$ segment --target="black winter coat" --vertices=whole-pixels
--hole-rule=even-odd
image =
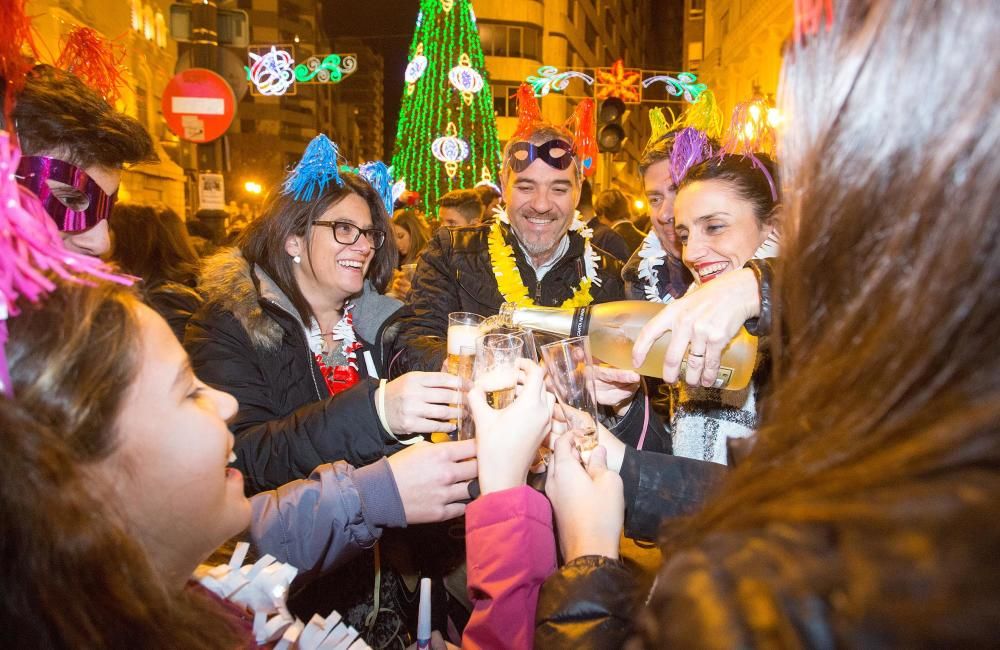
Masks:
[[[996,647],[1000,571],[996,570],[995,554],[1000,538],[995,505],[1000,489],[996,471],[988,472],[970,462],[967,469],[895,484],[870,492],[834,515],[809,521],[782,521],[779,512],[772,515],[773,522],[758,527],[722,529],[666,556],[650,594],[636,593],[636,581],[620,562],[588,555],[568,563],[544,582],[537,607],[535,647],[550,650],[585,648],[947,648]]]
[[[252,271],[238,250],[228,249],[207,260],[200,287],[206,302],[188,323],[184,341],[196,375],[209,385],[232,394],[239,402],[239,411],[229,425],[236,438],[237,467],[244,473],[248,495],[273,488],[309,475],[318,465],[344,459],[355,467],[368,464],[399,448],[392,436],[383,429],[376,411],[373,396],[379,382],[367,376],[362,355],[358,354],[362,382],[332,397],[309,348],[301,320],[263,271]],[[355,329],[380,370],[381,356],[376,342],[391,319],[358,325],[365,317],[355,309]],[[366,341],[362,331],[377,332]],[[399,302],[378,295],[381,300],[390,300],[398,310]]]
[[[488,316],[497,314],[505,301],[498,288],[491,264],[488,246],[490,224],[457,228],[442,228],[423,250],[413,279],[409,305],[402,319],[390,371],[393,377],[410,370],[439,371],[446,357],[446,340],[448,313],[462,311]],[[572,296],[585,274],[583,237],[574,232],[569,233],[569,250],[539,282],[508,226],[502,226],[505,230],[505,239],[513,250],[518,270],[535,303],[542,306],[557,306]],[[595,247],[600,257],[597,273],[602,285],[591,287],[593,302],[600,303],[624,299],[620,262]]]

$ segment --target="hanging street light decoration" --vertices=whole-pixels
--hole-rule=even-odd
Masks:
[[[622,60],[618,59],[610,68],[597,68],[595,76],[596,83],[595,90],[595,97],[599,100],[615,97],[627,103],[641,103],[641,71],[637,69],[625,68]]]
[[[707,88],[705,84],[701,83],[697,83],[697,77],[693,73],[687,72],[681,72],[675,77],[667,75],[659,75],[646,78],[642,82],[642,87],[647,88],[654,83],[661,82],[666,84],[666,89],[668,93],[674,96],[683,96],[686,101],[694,103]]]
[[[269,96],[277,96],[284,95],[295,84],[295,76],[293,71],[294,61],[292,54],[284,49],[277,49],[277,46],[271,46],[269,51],[262,54],[257,54],[252,50],[248,52],[250,58],[251,66],[245,66],[247,78],[258,94]]]
[[[303,62],[296,65],[293,45],[272,45],[270,46],[251,46],[248,50],[250,65],[244,67],[249,82],[254,93],[267,96],[293,95],[297,84],[325,84],[338,83],[357,70],[357,58],[355,54],[331,54],[323,56],[311,56]]]
[[[579,78],[589,85],[594,84],[594,78],[584,73],[572,70],[561,72],[554,66],[542,66],[538,71],[538,76],[528,76],[526,82],[533,87],[535,97],[543,97],[552,92],[563,92],[568,86],[570,79]]]
[[[306,61],[295,66],[295,78],[298,83],[338,83],[355,71],[357,67],[357,57],[352,54],[341,55],[337,54],[331,54],[321,59],[317,56],[310,56]]]

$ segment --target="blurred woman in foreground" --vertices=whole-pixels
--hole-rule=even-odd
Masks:
[[[902,3],[885,0],[838,0],[832,20],[799,7],[800,35],[786,56],[780,106],[788,120],[782,144],[785,255],[777,280],[774,385],[754,449],[730,474],[718,494],[692,520],[666,528],[663,565],[650,595],[629,596],[629,575],[617,559],[622,496],[599,461],[585,470],[573,461],[570,445],[559,445],[546,490],[553,504],[565,566],[542,587],[536,647],[618,647],[633,633],[635,647],[834,647],[838,646],[969,647],[995,643],[1000,573],[993,558],[1000,538],[996,507],[1000,492],[1000,290],[1000,159],[1000,83],[966,74],[969,69],[993,70],[993,45],[1000,37],[1000,8],[987,1]],[[636,349],[644,353],[652,339],[668,327],[685,347],[694,337],[729,340],[741,323],[713,322],[708,300],[717,298],[726,276],[707,284],[708,299],[676,301],[648,326]],[[950,84],[927,85],[924,61],[935,61],[935,73]],[[632,603],[648,602],[633,628]],[[899,119],[907,109],[935,119]]]

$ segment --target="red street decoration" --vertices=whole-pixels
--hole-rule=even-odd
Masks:
[[[598,68],[595,75],[596,99],[601,100],[611,97],[616,97],[627,103],[639,103],[641,99],[641,70],[624,68],[623,61],[619,59],[609,68]]]

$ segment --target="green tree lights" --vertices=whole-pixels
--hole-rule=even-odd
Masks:
[[[428,212],[434,212],[438,197],[451,190],[471,187],[484,178],[495,181],[500,160],[500,151],[491,91],[486,74],[483,53],[470,0],[422,0],[410,49],[393,158],[395,178],[404,178],[408,189],[420,192]]]

